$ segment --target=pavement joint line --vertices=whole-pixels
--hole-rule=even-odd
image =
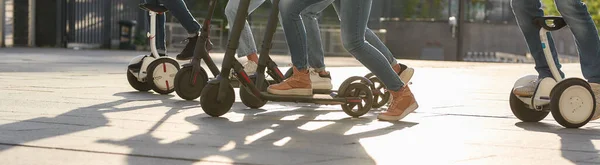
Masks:
[[[324,160],[318,160],[312,161],[301,163],[297,163],[297,165],[301,165],[311,163],[315,164],[314,163],[328,162],[340,160],[349,159],[363,159],[365,158],[355,157],[341,157],[339,158],[332,158]],[[366,159],[364,160],[369,160],[367,159]]]
[[[186,158],[176,157],[159,156],[153,155],[136,154],[126,153],[113,152],[101,151],[87,150],[81,149],[77,149],[58,147],[50,147],[46,146],[30,145],[22,144],[6,143],[0,142],[0,145],[11,146],[25,147],[32,148],[44,149],[57,150],[69,151],[80,152],[94,153],[101,154],[118,155],[127,156],[131,156],[149,158],[165,159],[170,160],[188,161],[191,162],[209,162],[218,163],[231,164],[230,162],[215,161],[209,160],[203,160]],[[261,165],[263,164],[243,163],[232,163],[232,164],[249,165]]]
[[[495,157],[497,157],[497,155],[485,155],[487,156],[482,156],[470,158],[461,160],[454,161],[454,163],[465,162],[484,159]]]
[[[564,151],[582,153],[592,153],[597,154],[600,150],[590,151],[579,150],[567,149],[560,148],[558,149],[552,148],[536,147],[532,147],[530,146],[526,147],[514,145],[502,145],[490,143],[488,144],[481,143],[477,143],[465,142],[464,144],[472,145],[485,146],[505,147],[514,148],[519,148],[530,149],[541,150],[560,151]]]

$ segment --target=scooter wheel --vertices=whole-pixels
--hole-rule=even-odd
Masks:
[[[355,102],[354,101],[350,101],[347,103],[341,105],[344,112],[348,115],[354,117],[359,117],[365,114],[370,110],[374,103],[373,96],[373,94],[371,90],[367,85],[360,83],[352,83],[347,87],[341,96],[342,97],[357,97],[361,98],[361,99]]]
[[[227,84],[228,87],[226,91],[223,91],[225,95],[224,100],[218,100],[219,88],[220,84],[214,84],[208,83],[204,88],[201,95],[200,102],[202,108],[205,113],[213,117],[217,117],[221,116],[225,114],[230,110],[233,105],[235,101],[235,95],[233,87],[231,85]]]
[[[595,97],[588,83],[582,79],[572,78],[571,79],[567,79],[560,82],[552,89],[550,108],[552,115],[559,124],[567,128],[578,128],[588,123],[591,119],[595,111],[595,106],[596,102]]]
[[[175,91],[174,82],[175,77],[180,67],[178,63],[174,60],[170,58],[158,58],[149,64],[147,69],[148,75],[148,82],[154,91],[160,94],[166,95]]]
[[[375,77],[371,77],[369,80],[373,83],[374,89],[372,89],[373,91],[373,102],[374,100],[373,108],[379,108],[385,105],[389,102],[390,98],[390,94],[386,89],[385,85],[383,84],[379,78]]]
[[[284,79],[286,79],[292,76],[293,72],[293,68],[289,68],[286,72],[284,76]]]
[[[519,119],[524,122],[538,122],[544,119],[549,113],[548,111],[537,111],[533,109],[531,109],[513,93],[511,89],[511,91],[509,100],[510,106],[510,107],[514,115]]]
[[[250,108],[255,109],[263,107],[267,102],[267,100],[264,100],[259,98],[252,93],[251,89],[245,86],[241,86],[239,91],[240,97],[241,100],[243,104]],[[267,89],[267,88],[269,85],[267,81],[265,80],[262,84],[263,89]],[[256,78],[252,77],[251,79],[256,86]]]
[[[200,97],[201,93],[203,89],[206,85],[208,80],[208,77],[206,72],[203,68],[199,68],[199,72],[193,74],[193,66],[185,66],[176,74],[175,79],[175,90],[178,96],[186,100],[193,100]]]
[[[147,83],[145,82],[141,82],[137,80],[137,78],[131,71],[127,70],[127,79],[131,87],[132,87],[137,90],[141,92],[146,92],[150,90],[151,90],[151,86]]]
[[[369,79],[373,77],[377,77],[372,73],[368,73],[368,74],[364,76],[364,77]]]

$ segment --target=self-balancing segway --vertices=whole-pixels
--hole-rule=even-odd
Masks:
[[[573,78],[563,79],[561,76],[552,56],[551,46],[549,43],[550,32],[558,30],[566,26],[566,22],[560,17],[541,17],[534,19],[533,23],[541,28],[540,35],[543,51],[552,75],[553,76],[541,79],[532,97],[523,97],[515,95],[511,90],[510,99],[510,106],[513,113],[516,117],[525,122],[537,122],[545,118],[551,112],[555,120],[561,125],[568,128],[578,128],[588,123],[594,114],[596,101],[590,86],[585,80],[578,78]],[[539,78],[534,75],[529,75],[521,78],[515,83],[513,88],[526,85]],[[548,24],[550,20],[553,24]]]
[[[127,78],[130,85],[135,89],[139,91],[146,91],[153,90],[158,93],[163,94],[168,94],[174,91],[175,86],[174,82],[174,78],[180,67],[177,61],[170,57],[166,56],[159,56],[155,43],[156,41],[155,37],[156,33],[156,18],[157,14],[163,14],[169,10],[158,4],[142,3],[144,4],[140,4],[140,8],[149,11],[150,17],[150,31],[147,35],[150,40],[151,54],[150,56],[146,55],[141,55],[134,58],[130,61],[127,73]]]
[[[257,70],[255,76],[249,77],[244,71],[241,64],[236,60],[234,55],[238,45],[241,32],[243,29],[243,23],[247,17],[247,13],[250,3],[249,1],[240,1],[235,21],[231,33],[231,37],[225,55],[222,68],[224,70],[234,69],[235,75],[242,85],[240,91],[240,95],[242,102],[254,108],[261,107],[268,101],[287,102],[320,103],[318,104],[341,104],[344,111],[350,116],[357,117],[364,115],[371,109],[373,102],[373,95],[369,86],[371,86],[370,81],[363,77],[352,77],[348,79],[341,85],[339,93],[325,94],[317,94],[310,96],[287,96],[275,95],[265,92],[269,84],[265,79],[265,69],[268,68],[267,73],[275,79],[279,79],[284,77],[276,65],[269,56],[269,52],[275,28],[277,27],[278,15],[278,8],[279,0],[272,0],[273,6],[267,26],[268,33],[266,33],[263,42]],[[221,72],[217,79],[209,81],[203,90],[201,96],[201,105],[205,113],[215,117],[223,115],[230,110],[235,100],[235,94],[232,86],[230,85],[229,72]],[[280,82],[284,80],[277,80]]]

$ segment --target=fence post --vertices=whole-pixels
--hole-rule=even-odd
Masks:
[[[111,48],[111,39],[112,35],[111,31],[112,17],[111,11],[112,7],[111,4],[112,0],[104,0],[103,3],[104,1],[103,5],[105,10],[104,9],[103,33],[103,40],[102,47],[105,48]]]
[[[5,23],[5,0],[0,0],[0,47],[6,47],[5,42],[5,33],[4,35],[5,29],[4,31]]]

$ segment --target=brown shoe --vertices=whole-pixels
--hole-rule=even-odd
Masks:
[[[390,91],[392,99],[391,104],[388,108],[386,112],[378,115],[378,119],[388,121],[396,121],[400,120],[406,116],[410,113],[414,111],[418,108],[418,105],[414,96],[410,90],[408,86],[404,86],[398,91]]]
[[[309,71],[307,70],[298,71],[296,67],[293,67],[293,75],[279,84],[275,84],[268,87],[267,92],[277,95],[312,95],[312,89]]]

